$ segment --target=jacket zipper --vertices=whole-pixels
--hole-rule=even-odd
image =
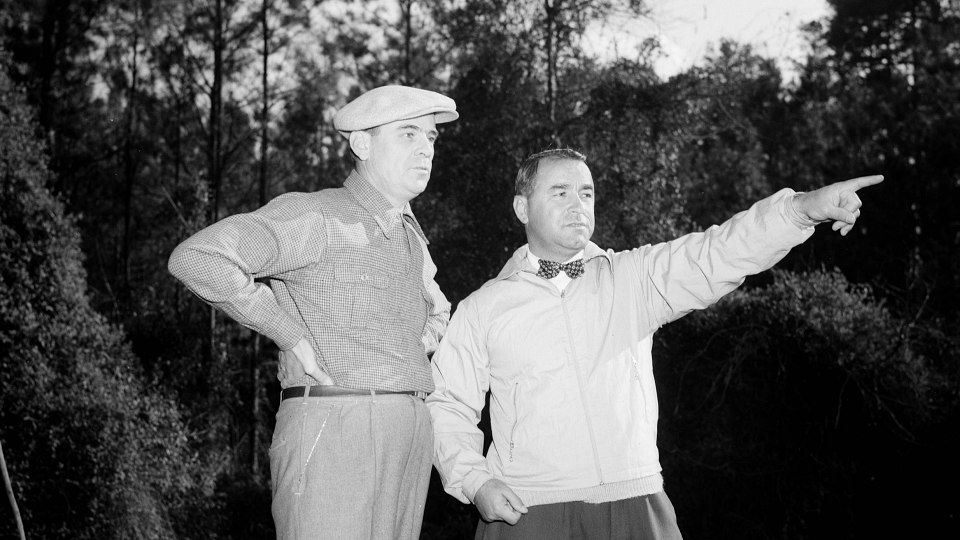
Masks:
[[[594,462],[600,485],[605,484],[602,472],[594,428],[591,421],[591,417],[587,399],[584,390],[584,384],[578,364],[579,360],[567,306],[566,295],[565,289],[560,295],[562,309],[573,356],[573,368],[576,375],[587,424],[591,445],[593,452]]]
[[[518,397],[520,388],[519,382],[516,381],[514,389],[514,399],[513,401],[515,418],[511,432],[509,446],[509,461],[513,462],[514,458],[513,454],[515,446],[515,436],[517,427],[519,423],[519,410],[518,405],[519,401]]]

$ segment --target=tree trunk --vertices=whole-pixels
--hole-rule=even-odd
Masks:
[[[219,201],[222,178],[221,161],[222,137],[222,105],[223,51],[224,47],[223,30],[223,0],[215,0],[213,51],[214,57],[212,86],[210,96],[210,109],[208,143],[208,170],[211,195],[208,216],[210,224],[219,220]]]
[[[60,10],[65,9],[60,2],[46,2],[44,11],[42,25],[42,58],[40,66],[40,88],[38,110],[38,119],[45,132],[49,134],[52,130],[53,116],[53,79],[56,68],[57,58],[56,32],[58,27],[59,14]]]
[[[131,272],[130,268],[131,248],[131,229],[133,198],[133,187],[135,182],[136,166],[134,155],[134,130],[137,119],[136,106],[137,101],[139,28],[140,19],[139,4],[134,3],[134,18],[133,25],[132,62],[130,72],[130,83],[128,87],[126,119],[124,138],[124,199],[123,232],[121,252],[121,266],[120,309],[125,309],[130,296]]]
[[[262,62],[262,88],[260,154],[259,179],[259,206],[265,205],[268,198],[268,180],[267,171],[269,144],[269,101],[270,97],[268,76],[269,58],[269,44],[270,34],[268,20],[269,0],[262,0],[261,21],[263,39]],[[260,470],[259,455],[259,448],[261,427],[260,422],[260,369],[261,339],[260,333],[254,332],[250,363],[251,403],[252,432],[250,449],[251,453],[251,468],[254,476],[258,475]]]
[[[545,18],[545,44],[547,60],[547,89],[546,96],[551,137],[555,142],[559,143],[556,122],[556,103],[557,83],[556,79],[557,61],[557,44],[555,38],[558,13],[561,9],[562,0],[544,0]]]
[[[401,0],[401,10],[404,23],[405,32],[404,41],[404,66],[403,83],[408,85],[412,84],[411,71],[411,55],[412,27],[412,10],[413,0]]]
[[[51,157],[51,164],[55,170],[57,157],[61,155],[54,123],[56,104],[54,93],[54,79],[57,67],[60,44],[57,39],[58,34],[62,33],[63,17],[62,12],[68,9],[65,2],[45,2],[42,24],[41,53],[39,72],[39,90],[38,119],[48,146]],[[53,178],[58,191],[66,196],[68,201],[73,201],[75,196],[74,189],[75,185],[66,185],[68,175],[57,175]]]
[[[259,171],[259,205],[262,206],[266,204],[268,197],[267,172],[269,137],[268,127],[269,123],[269,107],[270,91],[268,78],[269,58],[269,41],[270,35],[268,21],[269,0],[262,0],[261,22],[263,38],[262,61],[262,89],[260,150],[261,155]]]
[[[219,220],[219,204],[222,170],[220,165],[222,138],[222,88],[223,66],[223,0],[215,0],[213,48],[214,57],[213,74],[213,82],[210,95],[210,109],[208,141],[208,169],[210,192],[210,196],[208,212],[208,223],[213,223]],[[211,306],[209,313],[209,345],[208,349],[209,361],[213,361],[217,358],[216,327],[217,320],[215,308]]]

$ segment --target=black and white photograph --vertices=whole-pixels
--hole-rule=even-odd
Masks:
[[[0,0],[0,450],[2,540],[829,540],[960,538],[960,37],[960,0]]]

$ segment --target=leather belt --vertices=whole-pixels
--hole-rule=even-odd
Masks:
[[[281,401],[290,398],[315,397],[350,396],[401,395],[409,395],[417,397],[421,399],[425,399],[427,393],[422,391],[392,391],[351,389],[332,385],[316,385],[314,386],[295,386],[282,389],[281,394]]]

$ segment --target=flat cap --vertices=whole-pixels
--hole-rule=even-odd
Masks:
[[[352,131],[364,130],[396,121],[434,114],[436,124],[457,120],[459,116],[453,99],[432,91],[397,85],[388,85],[369,90],[340,109],[334,117],[334,127],[346,137]]]

